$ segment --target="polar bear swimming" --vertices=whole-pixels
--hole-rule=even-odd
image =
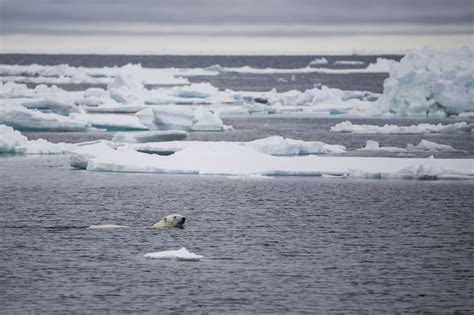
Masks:
[[[184,228],[185,218],[185,217],[179,214],[169,214],[161,219],[158,223],[156,223],[151,227],[154,228],[158,228],[162,229],[167,228]],[[100,225],[92,225],[87,228],[90,229],[109,229],[124,228],[128,228],[130,227],[125,225],[107,224],[104,224]]]

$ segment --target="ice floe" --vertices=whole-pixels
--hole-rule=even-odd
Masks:
[[[148,253],[144,255],[145,258],[164,259],[175,259],[179,261],[198,261],[205,257],[201,256],[203,255],[198,255],[194,253],[190,252],[184,247],[183,247],[178,250],[171,250],[158,252]]]
[[[183,140],[188,137],[188,133],[184,131],[180,130],[168,130],[164,131],[150,131],[128,132],[119,132],[113,135],[112,141],[118,142],[131,143],[138,143],[157,142],[170,141]]]
[[[364,65],[365,63],[363,61],[349,60],[338,60],[333,63],[336,65]]]
[[[53,113],[45,113],[35,110],[30,110],[22,106],[14,105],[8,105],[6,106],[0,106],[0,124],[4,124],[12,127],[18,130],[27,131],[84,131],[90,127],[89,121],[81,121],[74,119],[69,116],[64,116]]]
[[[67,143],[51,143],[43,139],[33,140],[29,140],[18,131],[8,126],[0,125],[0,154],[61,154],[71,152],[76,145]]]
[[[330,130],[334,132],[360,133],[375,134],[415,134],[438,133],[471,132],[474,127],[473,123],[459,122],[448,124],[437,124],[421,123],[417,125],[402,126],[387,124],[382,126],[372,125],[365,125],[353,124],[349,121],[345,121],[332,126]]]
[[[451,145],[440,144],[426,140],[422,139],[418,145],[408,144],[406,148],[392,147],[380,147],[379,142],[371,140],[367,140],[365,148],[357,149],[360,151],[368,151],[385,152],[398,153],[421,152],[429,152],[433,151],[436,152],[455,151],[459,151],[450,146]]]
[[[115,149],[98,150],[93,146],[82,146],[82,157],[89,157],[84,159],[88,171],[158,173],[171,174],[229,175],[253,175],[257,174],[267,176],[319,176],[326,175],[351,177],[380,178],[429,179],[474,179],[474,159],[441,159],[342,157],[309,155],[305,156],[274,156],[259,151],[247,145],[239,145],[223,142],[225,143],[203,143],[195,145],[183,145],[182,149],[169,156],[154,155],[139,152],[131,145],[120,146]],[[168,143],[160,143],[171,145],[180,142]]]
[[[392,63],[390,71],[390,77],[385,80],[383,94],[379,100],[378,105],[382,112],[389,112],[399,115],[409,116],[414,115],[455,115],[469,111],[474,111],[474,49],[467,47],[449,50],[438,50],[428,47],[407,53],[398,63]]]
[[[202,107],[190,108],[172,105],[167,106],[156,106],[150,107],[137,113],[136,116],[142,124],[153,130],[174,130],[172,129],[190,131],[224,131],[232,128],[233,127],[224,125],[218,114]]]

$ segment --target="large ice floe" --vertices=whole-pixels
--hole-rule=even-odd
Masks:
[[[438,133],[473,132],[474,124],[465,122],[459,122],[448,124],[437,124],[421,123],[417,125],[403,126],[388,124],[381,126],[376,125],[354,124],[350,121],[344,121],[331,127],[330,131],[337,132],[355,133],[378,134],[415,134]]]
[[[178,250],[171,250],[158,252],[148,253],[144,255],[145,258],[162,259],[175,259],[179,261],[198,261],[205,257],[201,256],[203,255],[198,255],[194,253],[190,252],[184,247],[183,247]]]
[[[382,112],[389,112],[399,115],[456,115],[461,113],[474,111],[474,49],[467,47],[449,50],[436,50],[429,47],[407,53],[399,63],[392,63],[390,70],[390,77],[384,81],[384,91],[378,102],[378,106]]]
[[[455,149],[451,145],[440,144],[426,140],[422,139],[418,145],[408,144],[406,148],[394,147],[381,147],[377,141],[367,140],[365,148],[357,149],[360,151],[385,152],[398,153],[425,152],[437,152],[456,151],[460,151]]]
[[[71,162],[72,167],[84,168],[90,171],[115,172],[136,172],[147,173],[246,176],[258,175],[269,176],[323,176],[379,178],[424,179],[474,179],[474,159],[371,158],[363,157],[343,157],[310,155],[304,156],[276,156],[264,152],[260,146],[253,147],[251,143],[242,144],[225,142],[184,143],[179,145],[175,142],[165,142],[159,144],[164,151],[167,144],[171,154],[165,156],[140,152],[140,148],[149,150],[153,152],[158,146],[147,144],[126,145],[110,147],[106,144],[102,143],[81,147]]]
[[[43,139],[33,140],[29,140],[19,132],[8,126],[0,125],[0,154],[62,154],[70,152],[75,148],[75,144],[63,143],[51,143]]]

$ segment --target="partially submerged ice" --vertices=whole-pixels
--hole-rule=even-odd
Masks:
[[[145,258],[164,259],[175,259],[179,261],[198,261],[205,257],[201,256],[203,255],[198,255],[194,253],[190,252],[184,247],[183,247],[178,250],[171,250],[158,252],[148,253],[144,255]]]
[[[472,132],[474,124],[469,124],[465,122],[459,122],[448,124],[437,124],[421,123],[417,125],[403,126],[388,124],[381,126],[376,125],[354,124],[350,121],[344,121],[331,127],[330,131],[337,132],[357,133],[378,134],[415,134],[438,133]]]
[[[463,112],[474,112],[474,49],[469,47],[449,50],[438,50],[428,47],[407,53],[399,63],[392,63],[390,70],[390,77],[385,80],[383,94],[378,102],[378,106],[382,112],[388,112],[403,116],[418,115],[457,115]]]

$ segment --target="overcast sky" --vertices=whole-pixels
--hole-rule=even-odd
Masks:
[[[295,53],[358,50],[401,50],[427,44],[443,47],[473,45],[474,0],[285,0],[76,0],[0,0],[1,46],[2,51],[39,51],[135,52],[165,53],[170,52],[266,52]]]

